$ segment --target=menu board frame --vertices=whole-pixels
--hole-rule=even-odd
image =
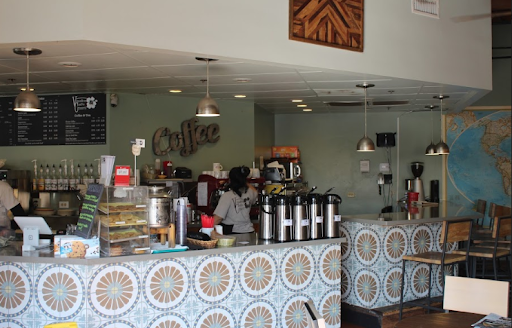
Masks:
[[[79,94],[39,96],[42,110],[38,112],[18,112],[13,110],[15,98],[11,97],[0,97],[0,146],[25,146],[48,145],[101,145],[107,143],[107,119],[106,115],[107,99],[106,94],[102,93]]]

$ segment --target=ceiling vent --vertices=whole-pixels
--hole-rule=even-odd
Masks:
[[[362,106],[364,105],[364,101],[334,101],[328,102],[330,101],[325,101],[324,104],[325,104],[332,107],[349,107]],[[399,106],[408,105],[410,101],[402,101],[398,100],[392,101],[376,101],[369,99],[367,105],[370,106]]]
[[[413,13],[422,15],[435,18],[439,18],[439,0],[411,0],[412,11]]]

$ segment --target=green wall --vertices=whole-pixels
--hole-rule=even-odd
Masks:
[[[425,185],[425,195],[429,195],[430,180],[434,179],[441,180],[442,156],[425,156],[424,152],[431,140],[430,112],[418,112],[404,115],[400,119],[400,176],[397,182],[396,152],[398,147],[389,148],[389,158],[385,148],[377,148],[375,152],[361,153],[356,151],[357,141],[364,136],[364,117],[361,113],[325,114],[298,114],[276,115],[276,145],[293,145],[300,146],[303,176],[310,186],[318,186],[317,192],[325,192],[328,188],[335,187],[333,191],[342,197],[342,214],[378,213],[385,205],[383,195],[378,194],[377,176],[379,172],[379,163],[390,162],[392,171],[394,184],[391,191],[396,195],[396,182],[399,186],[399,199],[404,195],[404,178],[413,178],[409,164],[414,161],[425,162],[422,178]],[[397,132],[397,118],[400,113],[373,113],[368,113],[368,135],[376,143],[376,132]],[[438,114],[434,122],[434,143],[439,142],[440,122]],[[370,173],[360,173],[360,160],[370,160]],[[346,197],[349,192],[356,193],[354,198]],[[388,195],[388,186],[385,193]]]
[[[254,147],[256,168],[263,169],[259,167],[259,157],[262,156],[265,158],[270,158],[271,154],[271,148],[274,144],[275,136],[275,126],[274,115],[268,112],[268,111],[257,105],[255,105],[254,120],[254,127],[255,125],[254,135],[255,140]]]
[[[34,146],[0,147],[0,158],[7,158],[6,168],[19,169],[32,169],[31,159],[37,159],[38,163],[58,166],[61,159],[74,159],[75,163],[81,165],[94,163],[94,159],[98,158],[102,155],[116,155],[116,164],[134,165],[134,157],[131,152],[130,140],[137,138],[146,139],[146,148],[141,151],[141,155],[137,159],[137,167],[142,168],[144,164],[154,164],[155,159],[172,160],[174,167],[183,166],[191,168],[195,179],[203,171],[212,169],[212,162],[220,162],[226,170],[238,165],[251,165],[254,158],[254,106],[251,102],[231,101],[219,102],[221,116],[217,118],[199,118],[198,124],[208,125],[216,122],[220,127],[220,139],[216,144],[208,143],[198,147],[198,152],[187,157],[180,156],[178,152],[172,152],[167,156],[157,156],[152,153],[152,138],[155,131],[160,127],[168,127],[172,132],[181,130],[181,122],[195,117],[195,108],[200,98],[190,98],[175,96],[168,96],[124,94],[119,94],[119,105],[115,108],[108,106],[107,111],[107,145],[61,146]]]

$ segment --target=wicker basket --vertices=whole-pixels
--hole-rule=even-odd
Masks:
[[[195,239],[187,238],[187,242],[190,244],[198,246],[202,246],[202,247],[210,249],[215,247],[218,241],[218,239],[213,239],[209,241],[204,241]]]

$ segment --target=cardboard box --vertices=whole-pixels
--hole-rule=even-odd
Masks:
[[[60,239],[60,257],[71,258],[100,258],[100,253],[99,238],[86,239],[76,236],[71,236],[75,238],[68,238]]]
[[[274,158],[300,158],[300,152],[298,148],[298,146],[273,146],[272,149],[271,156]]]

